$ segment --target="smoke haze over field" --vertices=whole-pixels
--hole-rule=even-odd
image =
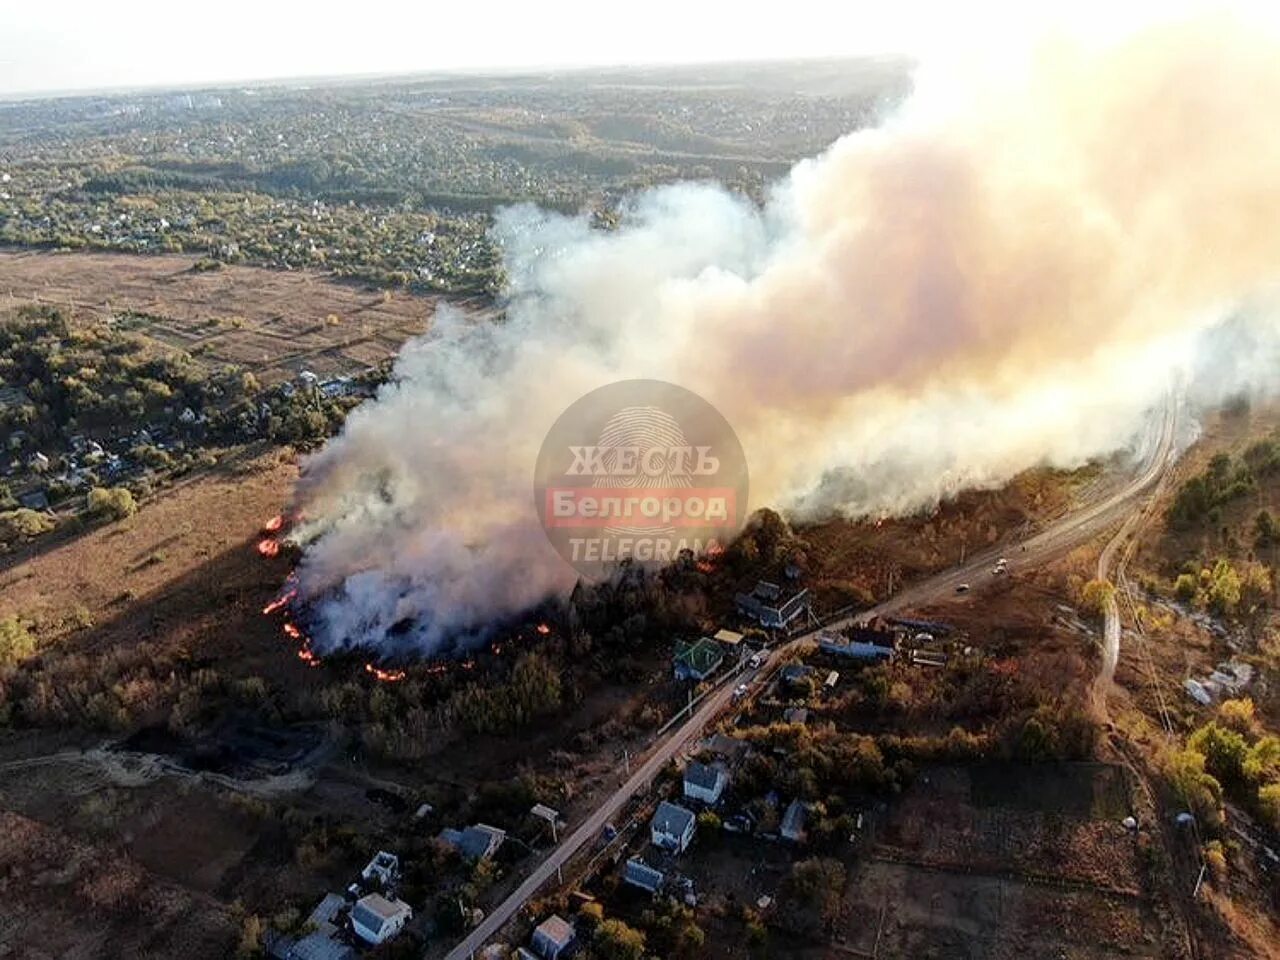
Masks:
[[[616,233],[526,207],[503,212],[496,225],[510,280],[511,309],[501,325],[441,312],[430,335],[404,349],[394,383],[350,417],[343,434],[307,463],[299,493],[307,550],[300,572],[304,596],[320,597],[317,648],[354,643],[431,652],[572,584],[574,575],[546,543],[531,500],[531,471],[540,443],[557,416],[578,397],[614,379],[653,378],[687,386],[718,407],[739,434],[751,469],[753,506],[778,505],[805,517],[894,513],[926,507],[965,487],[997,485],[1036,463],[1069,466],[1128,445],[1176,372],[1190,374],[1207,396],[1269,381],[1276,370],[1256,345],[1274,336],[1268,286],[1280,276],[1280,129],[1271,116],[1280,97],[1280,46],[1267,34],[1230,21],[1199,21],[1148,29],[1102,48],[1049,39],[1019,52],[1018,66],[925,65],[911,101],[882,126],[850,135],[793,170],[762,211],[712,185],[680,185],[637,196]],[[1250,311],[1218,325],[1246,301]]]

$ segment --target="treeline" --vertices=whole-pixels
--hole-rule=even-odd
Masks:
[[[1220,522],[1222,508],[1229,503],[1245,496],[1254,491],[1257,483],[1254,464],[1266,466],[1270,461],[1266,458],[1250,458],[1249,452],[1238,462],[1226,453],[1216,455],[1202,473],[1185,482],[1179,489],[1166,514],[1167,521],[1173,529],[1183,531]]]
[[[1166,514],[1167,521],[1174,530],[1185,531],[1221,522],[1224,507],[1255,492],[1259,481],[1280,475],[1280,439],[1264,439],[1251,444],[1237,459],[1226,453],[1215,455],[1203,472],[1185,482],[1178,490]],[[1274,535],[1274,523],[1268,525],[1270,534]]]

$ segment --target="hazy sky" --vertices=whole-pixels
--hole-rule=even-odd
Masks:
[[[632,63],[659,63],[877,53],[927,54],[947,48],[1012,45],[1024,34],[1029,18],[1044,20],[1052,4],[994,2],[947,3],[900,0],[842,2],[835,0],[651,0],[626,4],[599,0],[427,0],[411,3],[377,0],[349,3],[233,0],[201,5],[159,0],[0,0],[0,94],[104,87],[207,83],[298,76]],[[1162,10],[1210,5],[1192,0],[1079,0],[1060,6],[1075,23],[1113,30]]]

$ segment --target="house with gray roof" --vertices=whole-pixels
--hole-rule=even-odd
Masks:
[[[374,892],[358,900],[350,912],[353,931],[362,939],[371,944],[380,944],[396,936],[412,916],[412,910],[409,905],[397,899],[392,900]]]
[[[475,824],[460,831],[455,829],[446,829],[441,832],[440,839],[456,849],[465,859],[474,862],[490,858],[499,848],[505,840],[505,831],[485,824]]]
[[[693,837],[696,824],[696,816],[692,811],[667,801],[661,801],[658,806],[651,823],[651,841],[655,847],[677,853],[682,853],[687,848]]]
[[[683,792],[685,797],[710,805],[717,803],[728,783],[729,778],[726,770],[718,764],[705,764],[698,761],[691,761],[685,768],[683,779]]]

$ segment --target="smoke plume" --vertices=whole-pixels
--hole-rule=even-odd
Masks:
[[[440,651],[574,583],[574,572],[551,550],[538,524],[529,484],[539,444],[558,415],[580,395],[614,380],[652,377],[686,386],[716,405],[739,433],[750,464],[753,506],[776,505],[804,517],[901,513],[929,506],[964,488],[994,486],[1037,463],[1071,466],[1129,444],[1176,374],[1218,393],[1274,377],[1274,349],[1259,370],[1258,337],[1274,343],[1269,285],[1280,276],[1280,159],[1280,48],[1267,34],[1230,21],[1199,20],[1150,28],[1104,46],[1045,39],[1014,70],[956,67],[921,70],[912,99],[883,125],[851,134],[793,169],[762,208],[707,184],[671,186],[634,197],[619,231],[592,230],[587,221],[524,207],[502,211],[494,227],[509,277],[510,306],[500,323],[441,309],[429,334],[403,349],[392,384],[351,415],[343,433],[306,464],[297,499],[308,517],[300,584],[320,617],[317,646],[373,645],[384,653]]]

